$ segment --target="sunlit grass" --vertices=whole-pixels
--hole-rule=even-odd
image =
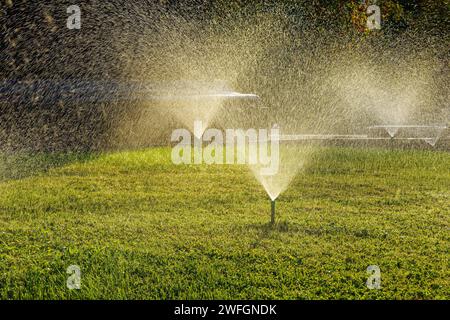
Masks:
[[[280,298],[295,299],[344,298],[449,299],[450,154],[445,152],[338,149],[324,149],[314,154],[310,164],[277,200],[278,225],[270,228],[270,203],[268,197],[245,165],[172,165],[168,147],[141,151],[113,153],[70,159],[55,166],[49,165],[34,176],[3,180],[0,184],[0,298],[53,299],[103,298],[172,299]],[[382,290],[369,290],[366,286],[366,267],[374,264],[382,269]],[[80,266],[82,274],[82,290],[68,290],[66,268],[73,264]]]

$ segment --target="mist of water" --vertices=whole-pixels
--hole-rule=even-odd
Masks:
[[[183,127],[193,130],[194,121],[201,120],[204,127],[235,128],[268,128],[277,123],[282,134],[340,134],[365,132],[370,125],[438,124],[447,122],[448,98],[448,74],[436,52],[440,50],[438,44],[420,45],[424,35],[409,34],[398,38],[394,44],[382,36],[347,36],[335,31],[333,27],[301,6],[295,13],[281,4],[266,8],[234,12],[205,19],[196,17],[188,6],[173,10],[154,5],[141,5],[127,2],[116,8],[110,2],[93,4],[92,17],[87,16],[80,38],[59,55],[46,60],[46,69],[66,64],[60,76],[105,78],[113,76],[124,82],[148,83],[156,88],[155,94],[159,99],[136,100],[131,92],[129,101],[103,103],[98,112],[87,118],[102,122],[106,131],[101,140],[110,148],[136,148],[156,144],[167,144],[173,129]],[[321,142],[305,143],[281,143],[279,172],[273,176],[261,176],[258,165],[249,165],[250,169],[273,200],[285,190],[300,171],[307,167],[313,153],[319,149]],[[85,125],[85,118],[67,117],[67,134],[48,128],[46,122],[36,121],[34,116],[24,117],[20,114],[14,116],[16,127],[24,127],[28,135],[12,134],[10,129],[2,131],[13,142],[32,141],[45,135],[42,144],[64,145],[68,136],[81,143],[96,136],[96,126]],[[213,96],[218,92],[231,91],[256,94],[261,98],[258,103],[231,100],[224,96]],[[68,43],[74,34],[56,26],[55,19],[47,19],[51,33],[62,32],[61,38]],[[441,133],[431,131],[424,141],[434,145]],[[63,100],[58,107],[66,109],[73,114],[84,113],[83,108],[69,108]],[[391,137],[399,136],[402,130],[393,127],[386,129]],[[112,28],[99,32],[98,21]],[[35,74],[48,77],[52,74],[39,69]],[[32,61],[25,68],[35,69],[38,61]],[[50,15],[58,10],[47,10],[45,14]],[[90,47],[89,57],[83,51]],[[44,119],[51,118],[53,109],[49,113]],[[76,131],[84,125],[84,131]],[[203,132],[195,132],[198,138]],[[1,147],[8,149],[10,144]]]

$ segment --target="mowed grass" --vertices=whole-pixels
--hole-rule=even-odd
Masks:
[[[450,293],[450,154],[445,152],[341,149],[337,148],[321,149],[277,201],[277,225],[270,227],[270,203],[265,193],[245,165],[172,165],[169,148],[155,148],[150,150],[106,154],[65,163],[34,176],[0,182],[0,298],[5,299],[390,299],[450,299]],[[66,286],[68,265],[79,265],[81,273],[81,290],[69,290]],[[378,265],[381,270],[381,290],[371,290],[366,287],[368,265]]]

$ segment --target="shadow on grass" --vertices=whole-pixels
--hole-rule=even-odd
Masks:
[[[302,234],[302,235],[315,237],[332,236],[338,237],[347,236],[353,237],[356,239],[360,238],[365,239],[376,239],[385,240],[389,236],[385,231],[365,228],[350,228],[343,225],[337,225],[334,223],[328,223],[318,227],[310,227],[292,222],[284,221],[278,221],[274,224],[269,223],[259,224],[250,224],[245,226],[246,230],[251,229],[258,231],[258,236],[252,244],[252,247],[257,247],[265,240],[270,239],[281,234]]]
[[[268,235],[274,232],[283,232],[281,233],[290,232],[294,232],[299,231],[299,227],[294,224],[284,220],[278,220],[280,221],[276,221],[273,225],[271,222],[263,223],[252,223],[245,226],[245,228],[256,230],[262,233],[262,234],[266,234]]]
[[[53,168],[60,167],[73,162],[84,162],[94,159],[99,155],[94,153],[74,152],[51,152],[27,153],[29,152],[11,153],[6,152],[4,153],[0,153],[0,182],[11,180],[16,180],[38,175],[44,173]]]
[[[272,238],[273,233],[284,233],[289,232],[289,223],[286,221],[276,221],[273,225],[271,222],[263,223],[258,223],[246,225],[246,229],[252,229],[258,231],[258,236],[252,244],[252,247],[258,247],[262,241]]]

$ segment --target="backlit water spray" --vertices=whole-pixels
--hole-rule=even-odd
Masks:
[[[58,88],[33,93],[27,101],[16,101],[8,91],[2,96],[3,108],[0,134],[1,150],[14,153],[17,149],[34,150],[99,150],[118,148],[140,148],[155,144],[167,144],[172,130],[183,126],[193,131],[193,123],[199,119],[204,125],[225,128],[271,128],[274,123],[279,125],[281,135],[354,133],[373,125],[385,125],[389,136],[398,137],[402,130],[399,126],[448,122],[441,110],[448,110],[448,68],[432,53],[440,51],[439,43],[425,44],[431,49],[419,48],[423,38],[411,34],[404,38],[397,37],[395,46],[381,34],[351,34],[347,37],[339,26],[334,30],[332,23],[337,17],[334,10],[315,14],[307,4],[295,8],[282,4],[234,9],[225,2],[206,18],[187,5],[167,6],[147,3],[107,1],[83,6],[82,30],[76,32],[65,28],[65,8],[42,5],[28,6],[32,17],[43,17],[22,22],[19,29],[5,24],[5,42],[9,49],[5,66],[12,77],[22,75],[25,85],[32,90],[32,81],[39,79],[61,81],[87,79],[93,82],[111,79],[127,84],[131,82],[148,83],[156,87],[159,98],[134,99],[134,94],[123,101],[101,101],[93,91],[90,103],[72,102],[63,99],[39,105],[45,95],[51,96]],[[250,165],[250,170],[274,202],[310,163],[321,142],[304,142],[281,138],[279,172],[273,176],[261,175],[258,166]],[[254,93],[261,98],[257,108],[242,101],[233,102],[234,92]],[[433,144],[441,133],[431,128],[425,142]],[[9,163],[2,171],[11,171]],[[194,132],[198,139],[204,132]]]

